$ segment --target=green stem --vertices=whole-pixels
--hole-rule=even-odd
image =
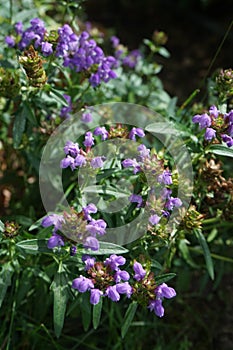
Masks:
[[[12,306],[11,318],[10,323],[9,329],[8,338],[6,349],[6,350],[10,350],[11,348],[11,343],[12,333],[14,321],[16,310],[16,298],[14,298]],[[13,294],[17,295],[17,291],[19,286],[19,276],[17,273],[16,277],[15,286],[15,293]]]

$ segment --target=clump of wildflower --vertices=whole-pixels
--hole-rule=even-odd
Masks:
[[[54,226],[52,235],[48,241],[48,248],[52,249],[56,247],[64,246],[66,242],[70,242],[83,245],[83,247],[88,249],[95,250],[99,250],[99,243],[96,237],[101,236],[105,234],[107,225],[105,221],[101,219],[93,219],[91,215],[92,214],[97,212],[97,208],[92,203],[83,208],[82,212],[78,212],[73,209],[71,209],[69,213],[65,211],[62,215],[54,214],[47,215],[42,221],[42,226],[45,227]],[[76,248],[72,245],[70,253],[73,255],[76,253]]]
[[[114,50],[114,54],[117,61],[116,64],[117,66],[122,65],[126,66],[132,69],[134,69],[142,57],[142,53],[137,49],[130,51],[129,51],[127,47],[121,44],[119,38],[113,35],[110,39],[112,46]]]
[[[96,259],[88,255],[84,255],[82,259],[85,264],[85,269],[87,277],[81,275],[77,278],[73,280],[72,287],[82,293],[89,291],[90,293],[90,303],[94,305],[98,304],[101,297],[107,297],[113,301],[117,303],[120,299],[121,295],[125,295],[130,299],[132,292],[132,288],[128,281],[130,277],[129,273],[125,270],[121,270],[120,266],[125,265],[126,260],[124,257],[113,254],[103,262],[96,261]]]
[[[192,119],[193,123],[198,123],[200,128],[201,129],[205,129],[205,134],[204,136],[205,140],[210,141],[216,140],[225,142],[228,147],[233,146],[233,110],[227,113],[223,113],[219,111],[215,105],[212,105],[207,113],[199,114],[195,115]]]

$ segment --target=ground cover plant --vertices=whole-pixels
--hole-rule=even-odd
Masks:
[[[206,85],[207,98],[200,103],[197,89],[181,104],[164,90],[159,74],[163,66],[156,62],[158,56],[169,59],[170,54],[166,47],[167,37],[164,32],[156,30],[151,38],[145,38],[140,47],[131,50],[122,44],[116,33],[109,31],[102,32],[86,20],[82,2],[30,1],[7,2],[1,9],[0,88],[1,134],[0,149],[0,214],[0,290],[1,324],[0,331],[1,349],[126,349],[200,349],[231,348],[232,303],[231,286],[232,261],[233,191],[232,168],[233,146],[233,73],[231,67],[220,69],[210,76]]]

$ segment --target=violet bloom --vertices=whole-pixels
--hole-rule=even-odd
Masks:
[[[127,168],[129,167],[133,167],[133,173],[135,174],[141,170],[140,164],[135,160],[137,159],[126,159],[123,161],[122,162],[123,167]]]
[[[80,154],[78,155],[77,156],[74,161],[74,166],[77,167],[81,167],[85,165],[86,164],[86,160],[85,156],[84,156]]]
[[[172,197],[169,199],[168,200],[165,205],[166,209],[171,210],[173,210],[174,207],[180,207],[182,205],[182,201],[178,198],[174,198]]]
[[[130,298],[132,294],[133,290],[129,283],[127,282],[123,282],[125,283],[120,283],[116,284],[116,291],[121,294],[126,294],[128,298]]]
[[[192,119],[193,123],[198,123],[201,130],[202,129],[208,127],[212,126],[211,125],[211,120],[210,116],[206,113],[205,113],[201,115],[195,115]]]
[[[84,206],[83,210],[85,220],[91,221],[92,220],[92,216],[91,218],[90,214],[95,213],[97,213],[97,207],[92,203],[88,204],[85,208]]]
[[[154,225],[158,224],[161,218],[156,214],[155,214],[151,216],[150,215],[149,222],[153,225]]]
[[[96,259],[95,258],[90,256],[86,254],[85,253],[82,257],[82,260],[85,264],[85,270],[87,270],[87,272],[90,268],[94,267],[95,261]]]
[[[155,290],[156,297],[159,298],[165,298],[169,299],[175,297],[176,295],[176,291],[171,287],[167,287],[169,286],[165,283],[162,283],[162,284],[158,286]]]
[[[158,176],[158,178],[157,178],[159,183],[164,183],[162,184],[168,185],[172,184],[172,175],[170,171],[164,170],[163,173]]]
[[[228,147],[232,147],[233,145],[233,138],[226,134],[222,134],[221,137],[224,142],[225,142]]]
[[[64,219],[62,215],[54,214],[50,214],[43,218],[41,225],[44,227],[48,227],[53,225],[54,227],[53,232],[54,234],[59,230],[62,228],[62,223],[64,223]]]
[[[77,247],[75,246],[71,246],[70,249],[70,256],[72,256],[76,255],[77,251]]]
[[[141,144],[142,145],[139,145],[137,149],[139,152],[140,160],[144,160],[142,159],[146,158],[150,156],[150,149],[147,149],[145,145]]]
[[[150,311],[154,311],[155,314],[159,317],[163,317],[164,315],[164,308],[162,304],[162,300],[160,299],[156,299],[158,300],[151,300],[148,307]]]
[[[93,134],[96,136],[101,135],[101,140],[103,141],[107,139],[108,137],[108,132],[105,127],[98,127],[94,130]]]
[[[130,276],[128,272],[124,270],[118,270],[114,275],[114,279],[116,283],[122,282],[121,281],[121,280],[126,281],[128,281],[130,278]]]
[[[86,112],[82,114],[81,121],[85,123],[88,123],[92,121],[92,117],[91,113],[87,112]]]
[[[22,35],[23,31],[23,26],[22,22],[17,22],[14,27],[17,34],[18,35]]]
[[[137,203],[137,208],[141,207],[143,202],[143,200],[141,196],[139,195],[133,194],[129,197],[129,201],[133,203]]]
[[[205,140],[209,141],[216,137],[216,131],[212,128],[206,128],[206,131],[204,136]]]
[[[9,46],[7,47],[13,48],[15,45],[15,39],[11,36],[6,36],[5,39],[5,43]]]
[[[96,219],[92,219],[86,226],[87,231],[92,235],[95,237],[96,235],[97,234],[102,236],[103,235],[106,233],[106,227],[107,225],[105,221],[101,219],[95,220]]]
[[[79,145],[78,144],[71,141],[67,141],[64,147],[64,151],[66,155],[69,155],[75,158],[79,153],[80,151],[79,149]]]
[[[140,128],[137,128],[133,127],[129,133],[129,139],[134,140],[132,141],[136,141],[136,134],[139,137],[144,137],[145,135],[144,131]]]
[[[72,111],[72,107],[71,98],[69,95],[65,94],[63,94],[63,96],[66,101],[68,105],[69,106],[64,106],[61,108],[60,115],[63,118],[69,118],[70,116],[70,112]]]
[[[121,256],[117,256],[116,254],[111,254],[113,255],[109,255],[111,256],[105,260],[104,263],[106,266],[110,266],[111,270],[116,271],[120,270],[119,269],[119,266],[121,266],[125,264],[126,260],[125,258]]]
[[[83,247],[87,249],[91,249],[91,250],[95,251],[99,250],[99,244],[98,240],[94,237],[90,236],[89,238],[88,236],[83,244]]]
[[[75,168],[75,161],[73,157],[69,156],[61,160],[60,164],[60,168],[64,169],[65,168],[70,167],[73,171]]]
[[[120,41],[118,37],[114,36],[113,36],[110,38],[113,48],[115,48],[119,45]]]
[[[146,270],[144,270],[142,266],[139,262],[135,262],[133,265],[133,269],[135,273],[134,275],[134,279],[138,281],[142,280],[145,276],[146,274]]]
[[[162,189],[160,194],[162,199],[169,199],[172,193],[172,190],[168,188],[166,188],[166,187]]]
[[[72,288],[76,289],[81,293],[83,293],[93,288],[94,288],[94,286],[93,282],[89,279],[81,275],[79,277],[73,280],[72,284]]]
[[[103,294],[103,292],[98,289],[94,288],[95,289],[91,289],[90,294],[90,303],[93,305],[95,305],[99,303],[100,299],[100,298]]]
[[[137,64],[139,60],[142,56],[138,49],[131,51],[125,58],[124,56],[122,63],[130,68],[135,68],[135,67]]]
[[[98,168],[102,168],[103,164],[104,166],[104,161],[106,158],[102,156],[98,156],[98,157],[93,158],[90,163],[91,167],[95,169]]]
[[[215,105],[212,105],[209,110],[209,114],[213,116],[215,118],[217,118],[220,112]]]
[[[41,50],[44,56],[46,56],[46,57],[52,54],[53,53],[52,44],[47,42],[42,42],[41,46]]]
[[[93,133],[89,131],[89,133],[88,131],[85,135],[85,141],[82,143],[86,146],[84,147],[90,147],[94,145],[94,139],[92,134]]]
[[[64,246],[64,241],[61,236],[55,233],[49,238],[49,239],[47,243],[47,247],[50,249],[52,249],[56,247]]]
[[[110,298],[112,301],[117,302],[120,300],[120,295],[116,288],[116,285],[112,286],[107,287],[106,292],[106,297],[107,295],[109,299]]]

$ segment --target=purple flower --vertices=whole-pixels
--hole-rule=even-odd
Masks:
[[[66,155],[69,155],[75,158],[79,153],[80,151],[79,149],[79,145],[78,144],[71,141],[67,141],[64,148],[64,151]]]
[[[151,300],[148,307],[151,310],[149,311],[154,311],[155,314],[159,317],[163,317],[164,315],[164,308],[162,304],[162,300],[160,299],[156,299],[158,300]]]
[[[138,62],[140,58],[141,57],[142,57],[141,53],[137,49],[132,51],[125,57],[124,56],[122,63],[130,68],[135,68],[135,67]]]
[[[201,115],[195,115],[192,119],[192,120],[194,123],[198,123],[200,128],[202,129],[208,127],[212,126],[211,125],[211,120],[210,116],[206,113],[205,113]]]
[[[182,205],[182,201],[178,198],[174,198],[172,197],[166,202],[165,207],[169,210],[173,210],[174,207],[180,207]]]
[[[167,287],[169,286],[165,283],[162,283],[162,284],[158,286],[155,290],[155,295],[156,293],[157,298],[165,298],[169,299],[175,297],[176,295],[176,291],[171,287]]]
[[[92,236],[89,237],[88,236],[83,244],[83,247],[87,249],[91,249],[91,250],[95,251],[99,250],[99,244],[98,240],[94,237],[90,237]]]
[[[107,287],[106,292],[106,297],[107,295],[109,299],[110,298],[112,301],[117,302],[120,300],[120,295],[116,288],[116,285],[112,286]]]
[[[135,174],[141,170],[140,165],[136,160],[137,159],[126,159],[123,161],[122,162],[123,167],[128,168],[128,167],[132,167],[134,168],[133,173]]]
[[[98,127],[94,130],[93,134],[96,135],[94,136],[101,135],[101,140],[103,141],[107,139],[108,137],[108,132],[105,127]]]
[[[161,190],[161,194],[160,194],[162,199],[169,199],[172,193],[172,190],[168,188],[164,187],[166,188],[164,188]]]
[[[212,105],[209,110],[209,114],[213,116],[215,118],[217,118],[220,112],[219,111],[215,105]]]
[[[70,256],[72,256],[76,255],[77,251],[77,247],[75,246],[71,246],[70,249]]]
[[[118,283],[122,280],[124,281],[128,281],[130,278],[130,276],[128,272],[124,270],[119,270],[115,272],[114,279],[117,284]]]
[[[82,114],[81,121],[85,122],[83,123],[88,123],[92,121],[92,117],[91,113],[87,112],[86,112]]]
[[[99,157],[96,157],[92,159],[90,164],[92,168],[100,168],[102,167],[104,163],[105,157],[101,156],[97,156]]]
[[[228,119],[228,120],[230,124],[233,123],[233,110],[231,110],[231,111],[227,113],[224,115],[224,119]]]
[[[153,225],[154,225],[158,224],[161,218],[156,214],[155,214],[151,216],[150,215],[149,222]]]
[[[41,50],[44,56],[46,56],[46,57],[52,54],[53,53],[52,44],[47,42],[42,42],[41,46]]]
[[[86,254],[85,254],[82,256],[82,260],[85,264],[85,270],[89,270],[90,268],[94,267],[95,261],[96,259]]]
[[[92,235],[93,235],[95,238],[96,234],[103,236],[106,232],[105,230],[107,225],[105,221],[101,219],[95,220],[96,219],[92,219],[86,226],[87,231]]]
[[[90,294],[90,303],[93,305],[95,305],[99,303],[100,299],[100,298],[103,294],[103,292],[98,289],[94,288],[95,289],[91,289]]]
[[[139,151],[140,159],[141,160],[150,156],[150,149],[147,149],[145,145],[142,144],[138,146],[137,150]]]
[[[15,45],[15,39],[11,36],[6,36],[5,39],[5,43],[9,46],[7,47],[13,48]]]
[[[23,31],[23,26],[22,22],[17,22],[14,27],[17,35],[22,35]]]
[[[62,228],[62,224],[64,221],[64,219],[62,215],[55,214],[51,214],[49,215],[48,215],[44,218],[43,219],[41,225],[44,227],[48,227],[53,225],[54,227],[53,233],[56,233],[56,231],[61,229]]]
[[[49,239],[47,243],[47,247],[50,249],[52,249],[56,247],[63,246],[64,246],[64,241],[61,236],[55,233],[49,238]]]
[[[225,142],[228,147],[229,147],[233,146],[233,138],[226,134],[222,134],[221,137],[224,142]]]
[[[73,280],[72,284],[72,288],[76,289],[81,293],[83,293],[93,288],[94,288],[94,286],[93,282],[89,279],[81,275],[79,277]]]
[[[71,97],[69,95],[65,94],[63,94],[64,99],[67,101],[68,106],[66,106],[62,107],[60,112],[60,116],[64,118],[69,118],[70,114],[71,110],[72,112],[72,108]]]
[[[205,140],[208,140],[209,141],[216,137],[216,131],[212,128],[206,128],[206,131],[204,136]]]
[[[118,37],[114,36],[113,36],[110,38],[113,48],[115,48],[119,45],[120,41]]]
[[[60,164],[60,168],[65,169],[63,168],[71,167],[72,171],[73,170],[75,169],[75,165],[74,162],[75,162],[74,158],[68,155],[67,157],[61,160]]]
[[[125,283],[120,283],[116,284],[116,291],[121,294],[126,294],[128,298],[130,298],[132,294],[133,290],[129,283],[127,282],[123,282]]]
[[[129,201],[133,203],[137,203],[137,208],[141,207],[143,202],[143,200],[141,196],[139,195],[133,194],[129,197]]]
[[[85,220],[87,220],[91,221],[92,219],[92,217],[88,214],[96,213],[97,211],[97,207],[92,203],[89,204],[85,207],[83,208],[84,216]]]
[[[116,254],[111,254],[113,255],[109,255],[111,256],[105,260],[104,263],[106,266],[110,266],[111,270],[116,271],[120,270],[119,269],[119,266],[121,266],[125,264],[126,260],[125,258],[121,256],[117,256]]]
[[[133,269],[135,273],[134,275],[134,279],[138,281],[142,280],[145,276],[146,275],[146,271],[144,270],[142,266],[139,262],[135,262],[133,266]]]
[[[82,143],[86,146],[84,147],[90,147],[94,145],[94,139],[92,134],[93,133],[89,131],[89,133],[88,131],[85,135],[85,141]]]
[[[79,154],[79,156],[78,154],[74,161],[74,166],[77,167],[81,167],[85,165],[86,163],[86,159],[83,155]]]
[[[164,170],[163,173],[158,176],[158,182],[160,183],[164,183],[162,184],[168,185],[172,184],[172,175],[170,171]]]
[[[134,140],[132,141],[136,141],[136,136],[135,138],[136,134],[138,137],[144,137],[145,135],[144,131],[140,128],[137,128],[133,127],[129,133],[129,139]]]

